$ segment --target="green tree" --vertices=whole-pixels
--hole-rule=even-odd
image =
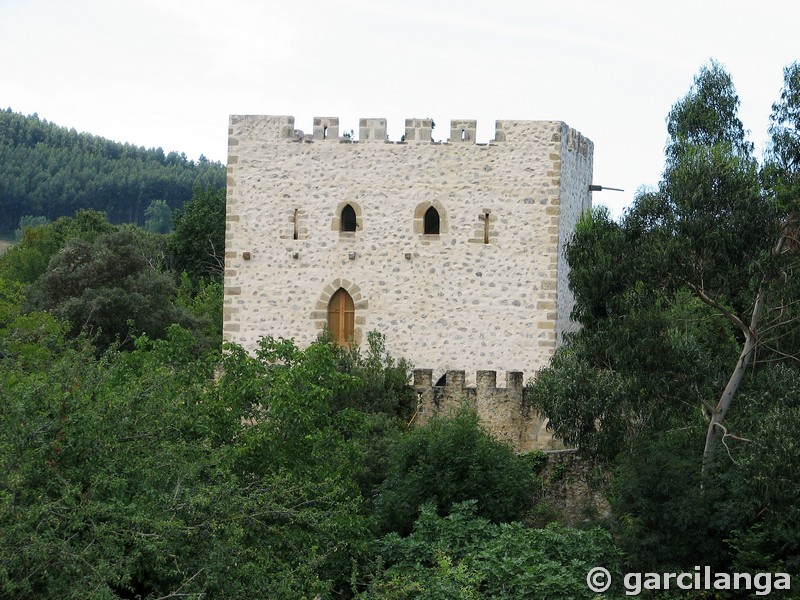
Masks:
[[[787,68],[785,88],[772,114],[773,144],[765,166],[760,172],[736,112],[739,103],[728,74],[715,62],[701,71],[688,95],[675,105],[668,118],[669,141],[664,175],[658,189],[639,192],[631,208],[617,224],[600,210],[583,219],[567,249],[571,285],[576,297],[575,316],[584,327],[569,337],[533,383],[528,397],[549,419],[556,433],[589,454],[614,462],[613,504],[621,542],[638,569],[667,569],[682,564],[715,564],[727,570],[766,568],[770,561],[793,571],[798,565],[790,559],[798,529],[789,498],[794,492],[795,449],[778,423],[794,424],[793,391],[800,345],[796,237],[797,202],[792,139],[795,135],[796,67]],[[779,453],[772,440],[778,440],[787,450]]]
[[[171,210],[165,200],[153,200],[144,211],[144,229],[150,232],[162,234],[170,232],[171,226]]]
[[[549,426],[568,444],[577,446],[586,455],[600,461],[611,461],[633,441],[672,428],[695,423],[705,402],[725,385],[726,373],[738,354],[735,334],[725,322],[687,290],[663,290],[634,281],[600,300],[590,281],[607,279],[603,263],[613,253],[620,263],[620,270],[611,277],[621,280],[630,276],[622,264],[638,261],[641,256],[635,249],[618,255],[616,242],[609,248],[594,244],[598,238],[593,222],[604,232],[609,223],[595,218],[583,223],[569,250],[592,247],[600,260],[576,267],[591,297],[603,303],[592,310],[601,312],[586,318],[587,325],[569,338],[555,353],[549,365],[538,373],[528,392],[527,399],[549,418]],[[587,304],[579,299],[576,311],[588,311]]]
[[[131,335],[142,331],[152,337],[163,337],[168,326],[174,323],[192,324],[188,315],[173,304],[177,292],[173,276],[158,269],[159,241],[142,231],[130,228],[119,230],[90,242],[75,238],[68,242],[51,260],[47,270],[31,287],[28,294],[30,308],[34,310],[48,310],[69,322],[75,335],[87,328],[101,347],[107,347],[116,340],[123,342],[129,341]]]
[[[780,315],[791,300],[785,298],[785,278],[791,276],[792,257],[787,264],[785,253],[788,237],[784,225],[788,216],[773,196],[762,193],[756,161],[752,157],[752,145],[745,141],[745,132],[736,114],[740,102],[729,76],[717,63],[702,70],[689,94],[673,108],[668,120],[671,138],[667,151],[667,164],[661,186],[664,208],[648,218],[658,217],[663,222],[647,231],[657,236],[679,275],[679,280],[738,329],[743,339],[740,354],[721,393],[711,410],[703,457],[703,471],[707,474],[719,436],[727,432],[724,422],[758,345],[782,325]]]
[[[587,434],[599,434],[597,424],[616,434],[632,427],[645,432],[650,424],[663,429],[663,408],[684,405],[684,413],[701,406],[709,417],[702,469],[708,474],[719,437],[728,434],[724,421],[758,348],[763,359],[783,359],[797,350],[774,345],[795,328],[797,283],[793,271],[796,253],[790,251],[790,214],[785,206],[761,188],[757,163],[736,112],[740,104],[729,75],[716,62],[702,69],[689,93],[673,107],[667,123],[670,137],[664,174],[658,190],[641,192],[618,226],[600,212],[581,223],[567,252],[572,268],[570,280],[576,295],[576,315],[588,330],[578,335],[577,362],[587,368],[583,379],[606,387],[584,387],[581,417],[563,402],[552,403],[547,397],[563,398],[545,376],[540,391],[532,395],[565,439],[586,441]],[[641,366],[626,358],[627,369],[619,369],[620,361],[635,347]],[[554,367],[574,365],[566,349],[558,355]],[[708,307],[704,314],[685,297],[687,292]],[[601,388],[615,394],[604,400],[597,393]],[[731,356],[730,339],[736,340],[738,352]],[[722,317],[722,326],[705,323]],[[638,322],[641,333],[629,325]],[[723,342],[716,351],[714,340]],[[620,447],[609,449],[611,457]]]
[[[25,215],[20,218],[19,226],[15,231],[15,241],[19,242],[22,238],[25,231],[28,228],[46,224],[50,221],[46,217],[42,216]]]
[[[771,141],[764,170],[765,185],[777,198],[782,209],[789,214],[797,210],[797,200],[800,196],[800,63],[796,62],[784,69],[784,83],[779,100],[773,104],[769,130]]]
[[[92,242],[99,236],[113,232],[116,228],[108,222],[104,213],[90,210],[81,210],[73,217],[62,217],[52,223],[34,225],[23,228],[22,239],[0,257],[0,276],[27,284],[33,283],[46,271],[50,260],[63,246],[68,240],[77,239]]]
[[[169,239],[168,245],[175,268],[179,272],[186,271],[194,282],[204,279],[220,279],[224,270],[225,216],[225,189],[204,188],[195,188],[192,199],[185,204],[183,211],[176,211],[173,215],[173,232]]]

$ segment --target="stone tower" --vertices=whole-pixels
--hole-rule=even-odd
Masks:
[[[591,205],[593,143],[562,122],[497,120],[494,140],[484,144],[475,143],[476,121],[452,120],[448,143],[432,142],[430,119],[407,119],[402,141],[387,141],[386,118],[361,118],[357,138],[340,137],[338,117],[315,118],[311,135],[296,130],[291,116],[231,116],[229,129],[224,338],[252,349],[263,334],[293,338],[300,346],[312,342],[325,327],[359,345],[372,329],[383,333],[392,356],[408,358],[417,368],[433,368],[433,382],[447,370],[463,370],[470,379],[478,370],[521,371],[528,377],[547,363],[562,334],[572,327],[569,316],[574,301],[567,285],[568,268],[562,252],[582,212]]]

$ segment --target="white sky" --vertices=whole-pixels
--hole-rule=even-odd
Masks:
[[[783,67],[800,58],[800,4],[795,0],[674,0],[657,2],[642,0],[402,0],[0,0],[0,106],[117,141],[226,162],[228,115],[233,114],[294,114],[297,128],[311,132],[313,116],[338,116],[343,130],[358,130],[359,117],[387,117],[390,139],[399,140],[407,117],[432,117],[436,123],[434,139],[446,139],[450,119],[478,119],[478,142],[492,138],[496,119],[564,120],[595,143],[594,183],[626,189],[624,193],[606,191],[594,194],[594,204],[607,204],[617,216],[641,185],[656,185],[662,169],[666,137],[665,118],[672,104],[686,93],[699,69],[713,56],[731,72],[742,103],[740,115],[759,154],[763,149],[770,110],[781,89]]]

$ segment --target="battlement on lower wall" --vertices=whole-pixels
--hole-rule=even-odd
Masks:
[[[415,422],[421,425],[435,414],[446,414],[455,410],[465,402],[474,406],[483,425],[496,437],[511,444],[515,451],[522,453],[534,450],[557,450],[566,448],[547,428],[547,419],[538,414],[525,400],[526,390],[523,380],[523,373],[519,371],[506,371],[506,387],[498,387],[496,370],[477,370],[476,387],[466,386],[465,370],[450,370],[433,385],[433,369],[416,369],[413,373],[413,387],[418,397],[418,410]]]

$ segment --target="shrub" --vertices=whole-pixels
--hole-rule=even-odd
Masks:
[[[538,479],[525,460],[517,457],[509,446],[495,439],[479,425],[477,412],[465,407],[449,418],[436,417],[401,438],[390,452],[388,477],[382,485],[376,502],[378,516],[384,531],[393,531],[405,534],[409,532],[424,503],[433,502],[441,516],[447,514],[454,503],[475,499],[477,514],[494,522],[504,522],[519,519],[525,508],[531,504]]]

